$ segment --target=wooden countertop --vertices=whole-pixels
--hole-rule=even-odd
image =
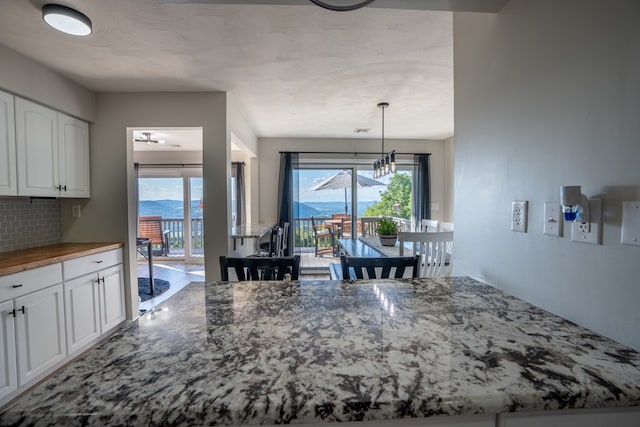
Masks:
[[[8,252],[0,254],[0,276],[11,274],[34,268],[68,260],[83,256],[123,247],[125,245],[120,242],[103,242],[99,243],[63,243]]]

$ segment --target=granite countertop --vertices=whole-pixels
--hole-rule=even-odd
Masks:
[[[118,248],[123,247],[123,243],[118,242],[98,243],[62,243],[8,252],[0,253],[0,276],[11,274],[68,260],[83,256]]]
[[[640,406],[640,353],[467,277],[443,279],[391,280],[349,282],[325,281],[291,282],[193,283],[111,337],[5,408],[0,415],[0,424],[93,425],[208,425],[312,423],[494,413],[556,409]]]

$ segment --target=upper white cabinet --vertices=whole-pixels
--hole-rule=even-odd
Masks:
[[[15,102],[15,115],[18,181],[18,195],[29,196],[70,197],[89,197],[89,151],[88,124],[38,104],[16,97]]]
[[[61,187],[61,195],[64,197],[84,197],[88,198],[90,196],[89,175],[89,144],[88,125],[87,123],[58,112],[58,146],[59,184]]]
[[[0,195],[5,196],[13,196],[17,195],[16,162],[16,152],[14,113],[14,96],[4,92],[0,91]]]

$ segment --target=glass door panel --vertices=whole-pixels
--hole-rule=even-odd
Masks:
[[[138,237],[151,238],[154,256],[183,256],[184,247],[183,243],[184,213],[183,181],[182,177],[141,177],[138,181],[138,192],[139,202],[138,211],[139,215],[138,220],[139,226]]]
[[[187,247],[189,249],[185,254],[185,258],[189,262],[202,262],[204,254],[204,247],[203,198],[203,181],[202,177],[188,177],[188,188],[190,203],[189,209],[190,225],[188,234],[189,240]]]

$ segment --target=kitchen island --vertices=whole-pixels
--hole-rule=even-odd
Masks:
[[[490,426],[514,413],[537,414],[573,413],[572,408],[590,408],[602,413],[619,407],[628,420],[640,416],[640,353],[474,280],[461,278],[409,280],[193,283],[1,410],[0,425],[218,425],[312,423],[386,420],[394,423],[441,420],[460,419],[460,425]]]

